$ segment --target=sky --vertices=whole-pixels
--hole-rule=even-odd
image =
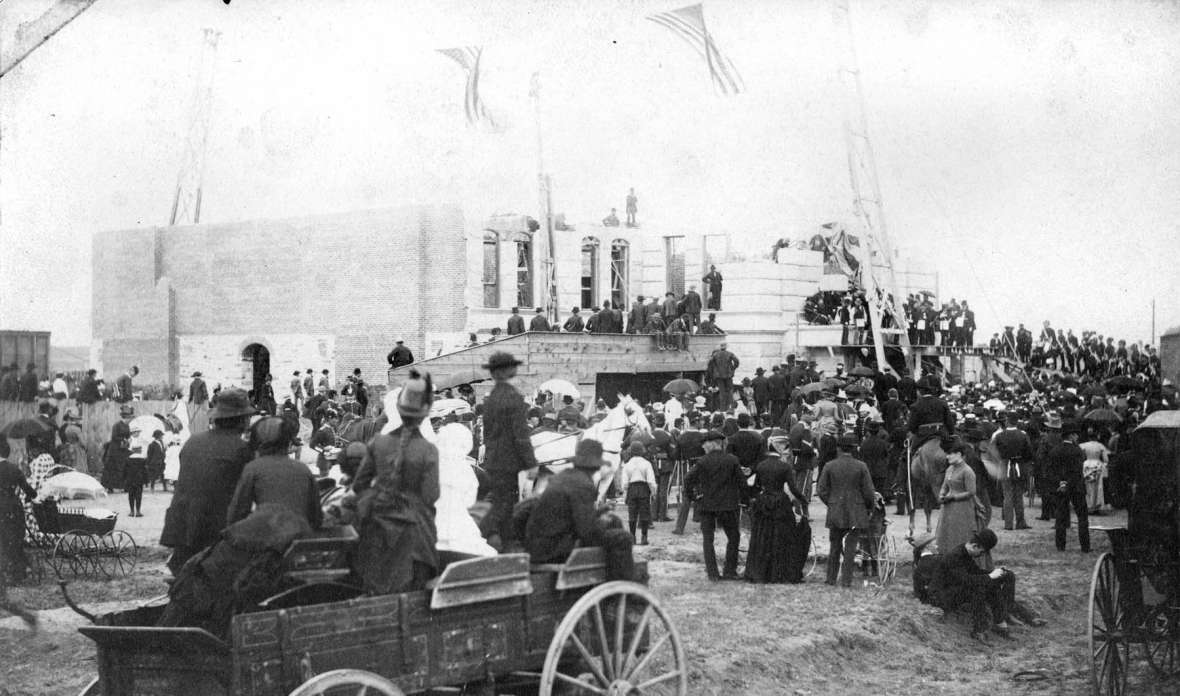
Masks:
[[[831,0],[705,0],[705,19],[715,42],[741,73],[747,92],[727,98],[712,90],[704,63],[680,40],[645,16],[683,6],[675,1],[467,0],[292,2],[249,0],[101,0],[0,79],[0,328],[49,329],[58,345],[90,342],[91,238],[95,231],[167,225],[190,125],[203,27],[219,30],[200,220],[213,223],[422,203],[460,204],[472,225],[501,211],[538,215],[536,117],[529,96],[530,76],[539,73],[544,167],[553,179],[554,209],[573,221],[599,220],[635,187],[643,223],[658,229],[695,228],[732,234],[737,249],[768,250],[768,239],[809,237],[826,221],[854,221],[843,123],[849,102],[838,78],[848,30]],[[1180,2],[851,1],[852,25],[889,235],[894,246],[940,272],[940,296],[971,300],[981,339],[1015,322],[1096,331],[1133,341],[1150,339],[1152,298],[1156,300],[1156,333],[1180,323]],[[470,128],[463,117],[463,71],[435,49],[483,45],[481,94],[502,131]],[[0,5],[0,41],[46,6],[48,0],[8,0]]]

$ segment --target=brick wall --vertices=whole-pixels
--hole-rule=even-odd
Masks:
[[[139,358],[146,382],[168,380],[168,284],[173,288],[177,345],[173,370],[184,385],[193,369],[195,352],[207,349],[217,371],[237,374],[229,362],[244,336],[261,338],[272,347],[272,374],[280,378],[279,364],[302,367],[311,358],[306,340],[332,338],[332,365],[309,365],[342,374],[358,367],[371,379],[385,373],[385,356],[399,336],[416,352],[422,349],[425,332],[462,330],[465,319],[466,248],[462,213],[457,208],[416,206],[300,218],[101,233],[95,237],[94,335],[105,364],[138,350],[153,353]],[[103,271],[117,262],[122,273]],[[165,282],[153,283],[157,268]],[[154,343],[139,344],[128,341],[149,339]],[[225,340],[209,342],[217,334]]]

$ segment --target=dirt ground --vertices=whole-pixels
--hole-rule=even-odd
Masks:
[[[1088,589],[1096,557],[1109,547],[1102,532],[1095,533],[1093,554],[1080,554],[1072,529],[1069,552],[1059,553],[1053,548],[1051,523],[1036,520],[1034,507],[1028,531],[998,531],[1000,542],[994,558],[1018,574],[1017,592],[1050,622],[1042,628],[1014,628],[1012,639],[994,638],[988,647],[971,640],[966,622],[916,602],[911,596],[908,548],[903,545],[904,562],[893,584],[880,592],[862,585],[846,591],[824,585],[822,561],[803,585],[762,585],[708,582],[701,565],[701,537],[694,523],[683,537],[670,534],[672,523],[656,524],[649,546],[636,548],[649,562],[652,587],[669,610],[687,648],[691,694],[791,696],[830,694],[1085,694],[1090,691],[1087,640]],[[85,621],[66,608],[51,578],[37,586],[12,588],[10,598],[41,612],[41,627],[35,634],[22,627],[16,619],[0,617],[0,694],[76,694],[96,673],[94,646],[75,629]],[[130,577],[116,580],[75,580],[68,588],[77,602],[99,613],[154,598],[163,592],[165,551],[156,544],[170,494],[145,493],[143,519],[125,518],[121,495],[88,504],[120,511],[119,528],[130,532],[142,546],[138,567]],[[1151,696],[1180,693],[1180,683],[1160,681],[1134,648],[1128,693]],[[820,556],[827,555],[822,503],[812,505],[812,525]],[[905,536],[904,518],[890,515],[892,535]],[[1121,524],[1120,514],[1094,518],[1093,525]],[[718,554],[723,555],[724,535],[719,533]]]

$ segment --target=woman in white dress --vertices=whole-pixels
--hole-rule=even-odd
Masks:
[[[1105,504],[1103,484],[1108,474],[1108,465],[1109,451],[1099,440],[1095,431],[1092,427],[1088,432],[1086,441],[1079,445],[1086,457],[1083,467],[1083,472],[1086,488],[1086,503],[1089,514],[1101,514]]]
[[[435,505],[437,536],[436,549],[441,552],[449,552],[479,556],[497,555],[495,549],[486,543],[468,509],[477,501],[478,480],[467,456],[472,447],[472,434],[463,424],[453,423],[444,426],[438,431],[436,443],[439,451],[439,473],[440,495]]]

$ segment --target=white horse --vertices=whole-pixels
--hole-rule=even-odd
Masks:
[[[603,419],[583,430],[570,433],[543,431],[530,436],[537,463],[557,473],[572,466],[572,462],[578,442],[585,438],[595,439],[603,445],[604,458],[611,466],[610,472],[597,479],[600,501],[604,499],[612,481],[619,471],[622,442],[629,428],[641,433],[651,433],[651,426],[641,406],[628,395],[619,395],[619,402],[617,406],[609,410]],[[520,489],[524,498],[533,493],[537,469],[532,469],[520,474]]]

